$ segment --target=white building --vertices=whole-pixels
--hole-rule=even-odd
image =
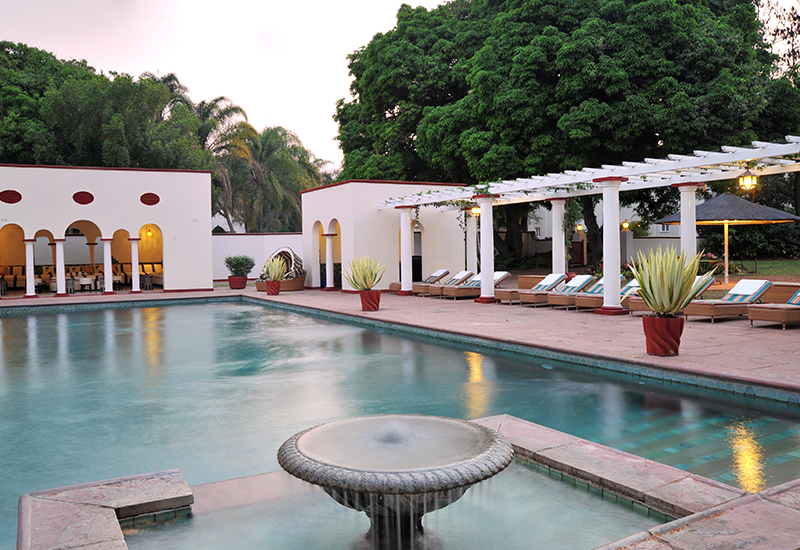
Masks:
[[[54,276],[58,286],[56,295],[65,295],[68,266],[80,266],[95,273],[119,273],[123,265],[148,265],[161,273],[164,291],[209,290],[213,288],[212,275],[211,216],[211,172],[188,171],[0,165],[0,266],[16,285],[26,288],[26,296],[36,296],[35,280],[44,268]],[[133,292],[139,292],[139,270],[133,268],[128,275]],[[113,292],[112,277],[104,277],[104,291]]]
[[[461,184],[427,183],[391,181],[350,180],[308,190],[302,193],[303,233],[302,257],[307,271],[306,287],[333,286],[333,281],[328,279],[322,286],[322,264],[328,265],[329,259],[346,269],[353,257],[367,255],[381,260],[388,267],[378,289],[388,289],[389,282],[400,281],[401,232],[406,227],[413,256],[421,257],[421,271],[427,275],[438,269],[447,269],[452,273],[465,269],[465,242],[464,231],[459,222],[459,211],[425,207],[418,209],[379,210],[377,206],[380,201],[395,197],[427,192],[433,190],[461,188]],[[343,290],[352,290],[344,280]]]

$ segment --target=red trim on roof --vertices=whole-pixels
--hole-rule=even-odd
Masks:
[[[490,194],[476,194],[478,195],[473,195],[472,199],[487,198],[494,198],[494,195]]]
[[[463,183],[428,182],[407,181],[389,180],[377,180],[351,179],[301,191],[301,194],[330,188],[350,183],[372,183],[383,184],[406,185],[444,186],[461,187],[467,186]]]
[[[568,197],[557,197],[553,198],[546,198],[545,200],[546,202],[562,200],[562,201],[566,201]]]
[[[623,182],[628,181],[628,177],[619,177],[609,176],[611,177],[606,177],[596,178],[591,181],[598,183],[608,181],[618,181]]]
[[[172,169],[157,169],[126,167],[102,167],[80,166],[39,165],[19,164],[8,164],[0,163],[0,167],[31,168],[62,169],[90,170],[113,171],[157,172],[178,173],[203,173],[212,174],[211,170],[194,170]]]

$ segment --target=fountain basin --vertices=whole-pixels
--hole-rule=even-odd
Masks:
[[[423,541],[433,548],[439,543],[425,535],[421,522],[423,514],[445,507],[459,499],[469,487],[498,473],[510,464],[514,455],[513,449],[504,437],[488,428],[459,419],[414,415],[383,415],[342,420],[314,427],[292,436],[279,449],[278,460],[282,468],[294,476],[321,487],[340,504],[365,513],[371,519],[371,530],[366,534],[364,547],[407,548]]]

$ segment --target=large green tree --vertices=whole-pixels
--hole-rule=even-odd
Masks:
[[[757,138],[760,118],[767,110],[773,57],[764,41],[755,6],[748,0],[516,0],[473,2],[457,0],[431,11],[401,7],[396,29],[379,36],[351,56],[352,101],[338,103],[339,137],[345,157],[343,177],[397,177],[412,180],[432,178],[470,183],[520,177],[717,147],[721,144],[739,144]],[[593,217],[592,198],[582,200],[590,244],[597,253],[601,234]],[[626,193],[621,199],[645,205],[644,210],[664,204],[664,192]],[[784,120],[774,122],[788,133],[794,123]]]

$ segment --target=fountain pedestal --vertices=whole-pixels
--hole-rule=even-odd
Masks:
[[[437,538],[425,532],[421,522],[424,514],[444,507],[459,499],[469,487],[502,471],[513,460],[513,448],[503,437],[492,430],[463,420],[439,417],[408,415],[387,415],[349,419],[321,425],[299,433],[287,440],[278,451],[279,464],[288,472],[296,477],[320,486],[339,503],[364,513],[370,518],[371,527],[364,540],[356,543],[356,548],[375,549],[438,548]]]

